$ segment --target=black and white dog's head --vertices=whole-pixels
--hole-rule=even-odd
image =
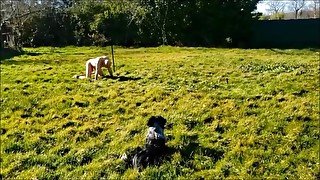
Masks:
[[[166,119],[161,116],[153,116],[151,117],[150,117],[148,121],[147,126],[152,127],[156,125],[154,124],[158,124],[163,130],[164,128],[166,123]]]
[[[146,138],[146,143],[143,149],[139,147],[133,151],[129,152],[128,154],[124,154],[121,159],[123,159],[127,164],[127,166],[131,166],[140,169],[149,165],[156,164],[159,162],[164,154],[165,150],[165,146],[166,138],[164,134],[164,130],[166,122],[166,119],[160,116],[154,116],[150,117],[147,123],[148,128],[148,132]]]
[[[161,116],[152,116],[148,121],[147,125],[149,126],[148,133],[146,139],[146,145],[149,146],[153,146],[160,147],[165,145],[166,137],[165,139],[164,130],[166,122],[166,119]]]

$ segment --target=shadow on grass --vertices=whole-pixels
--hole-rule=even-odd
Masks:
[[[0,50],[0,60],[1,62],[7,59],[9,59],[15,56],[18,56],[23,54],[25,52],[21,51],[20,51],[8,48],[3,48],[5,49]]]
[[[1,64],[12,65],[19,65],[32,63],[33,64],[53,64],[54,62],[54,60],[35,60],[37,61],[33,60],[17,60],[7,59],[3,59],[5,60],[0,60]],[[59,61],[58,61],[55,63],[59,63]]]
[[[296,52],[293,51],[293,52],[284,51],[288,49],[284,48],[269,48],[271,51],[282,55],[284,54],[285,55],[291,55]],[[320,50],[316,48],[305,48],[308,50],[312,52],[320,52]]]
[[[148,166],[160,166],[166,162],[172,162],[174,154],[181,154],[181,160],[180,160],[184,167],[195,169],[198,161],[198,156],[202,156],[207,158],[205,159],[211,159],[211,164],[208,164],[208,166],[215,163],[224,157],[225,151],[220,147],[206,147],[202,146],[199,142],[198,135],[188,135],[186,134],[181,136],[179,141],[179,145],[171,146],[166,146],[161,149],[162,150],[152,154],[154,155],[153,159],[146,159],[146,166],[142,165],[139,169],[140,171]],[[130,149],[126,152],[127,157],[122,164],[117,165],[117,171],[122,174],[130,167],[132,167],[132,164],[134,155],[141,151],[144,147],[140,147],[136,148]],[[170,140],[171,139],[168,135],[168,140]],[[181,167],[176,167],[179,168]]]
[[[194,159],[194,155],[196,154],[204,156],[210,157],[214,163],[223,158],[224,152],[221,148],[210,148],[201,146],[198,142],[198,136],[196,135],[190,135],[192,136],[187,136],[182,139],[182,145],[177,147],[167,147],[165,159],[170,161],[171,158],[174,153],[178,153],[181,154],[182,160],[187,163]],[[186,166],[192,166],[192,164],[188,165]]]
[[[5,48],[1,50],[0,51],[0,61],[3,62],[12,58],[16,56],[24,55],[33,56],[38,56],[43,54],[41,53],[32,52],[28,52],[21,50],[21,51],[9,48]],[[9,61],[13,63],[17,61]]]
[[[103,79],[111,79],[121,81],[134,81],[142,79],[141,77],[133,77],[119,76],[107,76]]]

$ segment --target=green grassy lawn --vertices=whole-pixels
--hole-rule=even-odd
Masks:
[[[168,47],[150,48],[116,48],[116,74],[119,78],[94,81],[73,79],[75,74],[84,74],[86,59],[110,53],[110,47],[67,47],[65,48],[25,48],[26,54],[1,61],[1,127],[0,131],[1,145],[1,178],[38,179],[87,179],[110,178],[143,179],[158,178],[169,179],[176,178],[187,179],[212,178],[249,179],[255,178],[298,179],[316,179],[320,177],[319,164],[319,51],[305,50],[258,50]],[[125,151],[144,145],[147,128],[145,123],[151,115],[161,115],[167,119],[169,127],[165,132],[170,153],[161,165],[149,167],[140,172],[135,169],[125,169],[120,157]]]

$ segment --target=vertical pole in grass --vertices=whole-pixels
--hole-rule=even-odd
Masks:
[[[114,52],[113,43],[111,46],[112,56],[113,70],[115,73],[115,69],[114,56]]]

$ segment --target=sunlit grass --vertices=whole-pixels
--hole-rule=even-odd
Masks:
[[[0,131],[1,145],[1,178],[50,178],[75,178],[88,179],[105,177],[110,179],[121,178],[133,179],[138,178],[149,179],[159,177],[166,179],[175,178],[192,179],[207,178],[223,178],[238,179],[267,178],[315,179],[319,177],[318,149],[319,145],[319,52],[310,50],[258,50],[168,47],[148,48],[115,48],[116,71],[115,75],[122,78],[93,81],[72,79],[74,75],[85,74],[85,61],[89,58],[106,54],[110,55],[110,47],[74,47],[56,48],[25,48],[26,54],[1,61],[1,127]],[[141,172],[134,169],[125,169],[119,157],[126,151],[144,145],[147,119],[153,115],[160,115],[166,118],[171,126],[165,132],[168,137],[167,144],[171,152],[161,166],[150,166]]]

